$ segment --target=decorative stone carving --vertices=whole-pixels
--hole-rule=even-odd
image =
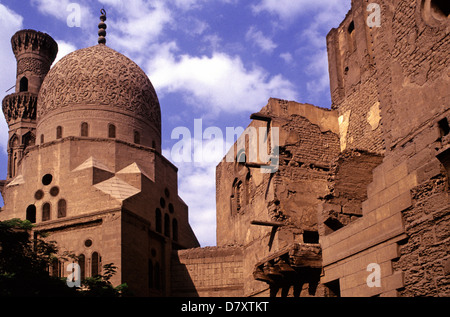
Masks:
[[[37,95],[27,92],[22,92],[9,95],[4,98],[2,104],[2,109],[8,124],[19,119],[25,119],[36,120]]]
[[[138,65],[120,53],[104,45],[98,45],[73,52],[62,59],[53,67],[47,75],[41,87],[38,104],[38,120],[41,120],[53,111],[66,107],[78,105],[89,105],[94,109],[102,106],[106,106],[131,113],[151,124],[160,131],[161,127],[161,112],[159,102],[153,86],[147,76]]]
[[[26,52],[39,51],[41,56],[46,56],[51,64],[56,57],[58,51],[58,47],[56,42],[48,34],[40,32],[33,30],[20,30],[12,37],[11,42],[12,48],[15,55],[16,56]]]

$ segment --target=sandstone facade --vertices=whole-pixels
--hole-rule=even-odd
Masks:
[[[0,220],[12,218],[28,219],[36,224],[35,231],[50,233],[63,250],[77,254],[85,276],[96,274],[103,264],[112,262],[120,267],[114,283],[127,282],[139,296],[450,296],[450,216],[449,193],[450,154],[450,24],[448,3],[437,0],[352,0],[352,8],[339,26],[327,35],[332,109],[273,98],[257,113],[251,114],[252,122],[216,169],[217,247],[200,248],[188,222],[188,209],[177,193],[177,169],[161,155],[160,109],[156,94],[149,80],[134,63],[103,44],[78,51],[64,58],[49,72],[57,47],[48,35],[28,30],[18,32],[11,41],[18,61],[16,93],[4,98],[2,107],[10,128],[8,179],[0,183],[5,204],[0,213]],[[373,3],[379,8],[379,26],[371,25]],[[64,275],[64,263],[56,263],[51,273]]]
[[[114,286],[126,282],[135,296],[165,296],[170,294],[170,260],[172,250],[200,246],[188,222],[188,206],[178,197],[177,180],[177,168],[161,155],[161,116],[159,101],[151,83],[145,74],[134,62],[103,44],[79,50],[66,56],[49,70],[57,51],[57,45],[49,35],[31,30],[22,30],[13,35],[12,44],[18,63],[16,92],[4,98],[3,110],[9,126],[10,140],[8,148],[8,179],[2,183],[2,193],[5,203],[0,213],[0,220],[15,218],[27,219],[34,224],[33,232],[50,234],[47,239],[57,242],[60,254],[73,254],[80,267],[81,279],[101,273],[103,265],[112,263],[119,268],[112,280]],[[72,273],[66,271],[70,260],[53,263],[50,274],[63,277]]]
[[[444,1],[426,0],[367,1],[353,0],[351,9],[338,28],[331,30],[327,36],[332,104],[330,111],[298,103],[271,99],[249,127],[265,125],[280,128],[279,169],[274,175],[260,173],[263,164],[240,164],[238,156],[232,164],[224,160],[217,166],[217,240],[219,246],[234,245],[242,249],[243,291],[244,296],[449,296],[450,226],[449,184],[450,56],[450,8]],[[184,252],[174,257],[186,266],[194,291],[199,270],[210,267],[210,262],[206,261],[193,266]],[[373,2],[380,7],[380,25],[370,27],[368,20],[374,18],[367,6]],[[370,284],[373,272],[379,273],[379,285]],[[200,296],[205,287],[197,289]],[[239,203],[234,202],[239,191]]]

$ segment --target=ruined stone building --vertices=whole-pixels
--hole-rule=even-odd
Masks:
[[[339,27],[330,31],[327,38],[332,106],[330,110],[296,102],[273,99],[258,113],[251,115],[253,121],[231,151],[235,156],[234,163],[224,159],[217,167],[217,247],[177,251],[174,257],[173,293],[177,295],[224,296],[450,296],[450,214],[448,177],[450,170],[450,7],[448,1],[428,0],[352,0],[352,7]],[[247,160],[252,141],[247,131],[257,127],[279,128],[278,172],[271,174],[261,172],[268,162]],[[369,3],[379,4],[381,24],[370,28],[371,12]],[[245,144],[246,155],[241,160],[239,143]]]
[[[2,191],[5,202],[0,219],[21,218],[35,222],[34,231],[49,233],[62,249],[78,254],[84,277],[98,273],[102,264],[114,262],[120,269],[113,283],[126,282],[138,296],[450,296],[450,216],[449,193],[450,153],[450,9],[447,1],[436,0],[352,0],[352,8],[339,26],[329,32],[327,39],[332,109],[273,98],[257,113],[251,114],[252,123],[216,168],[217,246],[200,248],[187,220],[187,207],[177,195],[177,169],[161,155],[160,107],[156,94],[149,80],[136,64],[119,53],[107,47],[102,36],[98,45],[69,54],[49,70],[58,46],[48,35],[29,30],[19,31],[11,41],[18,62],[16,92],[4,98],[3,110],[10,129],[8,176]],[[372,1],[380,6],[380,26],[369,26],[371,11],[366,9]],[[62,274],[63,263],[56,263],[51,273]],[[250,154],[256,146],[258,154],[256,158]],[[261,128],[266,134],[253,134]]]

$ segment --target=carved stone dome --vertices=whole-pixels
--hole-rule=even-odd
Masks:
[[[86,118],[93,114],[92,110],[100,110],[121,113],[134,119],[151,128],[160,135],[161,131],[161,111],[157,95],[152,84],[142,69],[130,59],[105,45],[100,44],[87,48],[78,50],[62,58],[49,72],[44,80],[39,93],[37,111],[38,127],[44,121],[53,121],[49,118],[55,114],[66,113],[66,116],[70,116],[70,111],[81,108],[87,110]]]

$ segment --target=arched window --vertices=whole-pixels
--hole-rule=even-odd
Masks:
[[[173,239],[174,241],[178,241],[178,223],[176,219],[173,219],[172,222],[172,231]]]
[[[80,254],[78,257],[78,263],[80,267],[80,279],[83,280],[84,280],[86,276],[85,275],[85,267],[86,263],[84,254]]]
[[[51,207],[49,203],[45,203],[42,207],[42,221],[47,221],[51,219]]]
[[[58,218],[61,218],[66,217],[66,213],[67,205],[66,200],[62,199],[61,198],[58,202]]]
[[[84,137],[88,137],[89,133],[89,127],[88,123],[84,122],[82,122],[81,125],[81,136]]]
[[[109,124],[108,127],[108,138],[116,138],[116,126],[113,124]]]
[[[348,39],[349,51],[352,52],[356,49],[356,45],[355,30],[355,25],[353,21],[349,24],[348,31]]]
[[[27,92],[28,90],[28,79],[26,77],[22,77],[19,84],[19,92]]]
[[[159,263],[156,263],[154,269],[154,284],[156,289],[161,289],[161,275],[160,277],[161,272]]]
[[[141,140],[140,139],[140,133],[138,131],[134,131],[134,143],[136,144],[140,144]]]
[[[161,211],[158,207],[155,212],[155,216],[156,232],[162,233],[162,216]]]
[[[40,139],[40,143],[43,144],[44,144],[45,138],[44,139],[44,134],[41,134]]]
[[[56,137],[57,139],[61,139],[63,134],[63,130],[61,126],[58,126],[56,130]]]
[[[30,221],[31,223],[35,223],[36,221],[36,209],[35,205],[31,205],[27,207],[26,214],[26,220]]]
[[[164,234],[165,236],[170,237],[170,226],[171,226],[170,222],[170,218],[168,214],[165,214],[164,219]]]
[[[100,274],[100,259],[99,255],[97,252],[93,252],[91,258],[91,276],[94,277]]]
[[[60,264],[59,260],[55,258],[54,258],[51,263],[51,276],[56,277],[61,277]]]
[[[151,290],[154,286],[154,272],[153,263],[151,259],[148,259],[148,286]]]
[[[36,138],[33,133],[29,132],[27,132],[22,138],[22,144],[26,147],[30,146],[35,145],[36,139]]]

